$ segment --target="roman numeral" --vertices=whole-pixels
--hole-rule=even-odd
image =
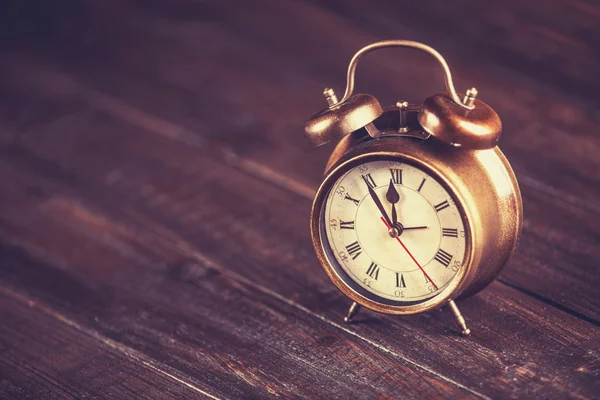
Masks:
[[[420,192],[422,188],[425,183],[426,179],[424,178],[423,178],[417,190],[419,192]]]
[[[444,200],[444,201],[434,206],[435,210],[438,212],[439,212],[450,206],[447,200]]]
[[[434,259],[439,262],[446,267],[449,265],[453,257],[452,255],[441,249],[439,249]]]
[[[378,279],[378,276],[380,267],[376,264],[373,262],[372,261],[366,273],[368,275],[372,278],[376,280]]]
[[[458,238],[458,231],[457,229],[443,228],[442,229],[443,236]]]
[[[407,287],[404,279],[403,274],[396,272],[396,287],[406,288]]]
[[[356,241],[346,246],[346,248],[350,256],[354,259],[356,259],[361,253],[361,248],[360,244]]]
[[[370,188],[374,188],[376,185],[374,180],[370,173],[369,174],[363,175],[362,176],[362,177],[365,182]]]
[[[392,180],[394,184],[402,184],[402,170],[400,169],[390,169],[391,174],[392,176]]]
[[[359,200],[353,198],[347,193],[346,192],[346,196],[343,198],[349,200],[353,202],[358,206],[359,202]]]
[[[355,229],[354,225],[355,223],[354,221],[350,221],[348,222],[340,220],[340,228],[343,229]]]

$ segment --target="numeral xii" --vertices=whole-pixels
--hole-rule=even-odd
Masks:
[[[390,169],[391,177],[392,175],[392,180],[394,184],[402,184],[402,169]]]

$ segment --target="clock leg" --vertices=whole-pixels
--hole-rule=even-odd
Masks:
[[[453,300],[450,300],[449,303],[448,303],[456,319],[459,326],[462,330],[462,332],[461,332],[464,336],[468,336],[471,332],[469,328],[467,327],[466,322],[456,304]]]
[[[350,307],[348,311],[347,315],[344,319],[345,323],[349,323],[348,324],[352,323],[353,318],[354,318],[359,311],[361,307],[358,303],[354,302],[353,302]]]

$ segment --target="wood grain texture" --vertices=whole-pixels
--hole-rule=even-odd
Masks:
[[[196,388],[187,385],[138,354],[127,350],[107,339],[100,340],[83,327],[79,326],[54,310],[31,299],[1,287],[0,292],[0,367],[0,396],[4,398],[67,399],[95,398],[154,399],[164,397],[181,398],[200,397],[211,398]],[[3,267],[16,260],[7,257],[6,248],[1,248]],[[27,264],[19,263],[22,269]]]
[[[101,25],[103,15],[112,22],[111,30],[99,34],[77,35],[68,42],[73,51],[65,50],[65,43],[61,43],[62,52],[47,50],[62,69],[66,69],[81,77],[93,88],[122,98],[157,116],[163,116],[194,131],[208,130],[233,146],[242,146],[254,140],[255,145],[243,150],[261,151],[262,160],[273,151],[266,144],[274,143],[297,155],[293,161],[306,154],[306,143],[301,135],[281,135],[280,131],[293,132],[302,127],[307,117],[324,105],[320,92],[326,84],[337,87],[343,83],[347,60],[362,45],[384,37],[349,20],[300,2],[288,4],[268,0],[258,6],[202,4],[183,2],[188,7],[179,13],[173,13],[159,0],[152,8],[119,6],[102,8],[89,24]],[[478,86],[485,100],[496,108],[503,119],[505,130],[501,145],[522,175],[555,188],[564,189],[565,195],[588,201],[595,210],[600,194],[587,172],[599,169],[596,154],[599,148],[593,130],[599,118],[596,108],[549,89],[532,79],[526,79],[482,57],[457,57],[454,51],[447,54],[459,88]],[[414,102],[443,89],[443,80],[429,57],[390,50],[373,56],[361,66],[358,78],[359,89],[381,96],[384,104],[392,104],[401,96]],[[404,37],[430,42],[435,45],[447,36],[427,29],[417,32],[399,23],[396,30],[386,33],[385,37]],[[295,179],[319,181],[321,163],[315,172],[302,170]],[[159,93],[169,93],[170,102],[156,102]],[[579,168],[570,168],[570,162],[576,156]],[[456,44],[451,49],[463,52],[463,47]],[[79,54],[78,62],[72,62],[72,54]],[[241,130],[247,140],[240,142]],[[255,138],[247,135],[256,131]]]
[[[225,16],[232,30],[220,32],[213,42],[201,39],[215,28],[210,23],[185,16],[198,6],[189,7],[167,20],[155,9],[122,11],[123,25],[114,27],[115,33],[95,40],[94,45],[85,48],[90,57],[73,67],[63,61],[62,68],[72,68],[74,78],[34,70],[23,79],[33,85],[31,91],[43,86],[51,90],[49,95],[66,90],[74,91],[103,108],[146,126],[153,122],[162,133],[206,146],[222,145],[229,156],[234,155],[250,160],[249,168],[284,185],[286,180],[301,182],[299,189],[309,197],[318,184],[329,147],[309,153],[300,131],[305,119],[321,105],[315,101],[320,87],[312,75],[283,75],[296,64],[308,69],[320,67],[318,76],[328,67],[337,69],[338,78],[343,75],[345,60],[353,51],[353,43],[368,43],[369,36],[351,28],[348,22],[301,5],[283,7],[269,1],[259,10],[242,8],[239,13],[200,8],[196,14]],[[502,277],[506,282],[527,292],[534,292],[548,301],[596,322],[600,321],[600,298],[593,292],[600,282],[600,276],[590,273],[598,253],[596,244],[599,231],[592,225],[589,232],[579,229],[583,220],[600,212],[596,200],[589,202],[584,197],[599,199],[589,171],[599,170],[598,160],[599,144],[592,133],[582,141],[554,125],[552,113],[542,104],[537,106],[542,114],[536,116],[531,100],[545,94],[520,89],[506,80],[515,80],[513,75],[492,70],[492,75],[476,85],[492,91],[489,102],[498,107],[506,126],[502,145],[517,171],[524,194],[526,232],[531,229],[539,244],[517,265],[508,268]],[[386,69],[382,60],[365,64],[364,71],[375,65],[364,79],[390,93],[389,82],[397,82],[393,75],[398,73],[417,77],[411,86],[402,85],[397,91],[420,96],[423,87],[437,90],[431,82],[431,70],[423,67],[421,59],[413,65],[401,62],[403,56],[390,52],[388,62],[397,62],[399,71]],[[303,17],[307,26],[313,26],[301,48],[294,46],[294,52],[286,51],[286,41],[298,41],[298,28],[273,18],[268,27],[282,32],[274,39],[263,26],[252,21],[271,16],[293,14],[299,27]],[[594,118],[580,120],[574,116],[568,126],[571,131],[593,133],[597,122]],[[458,63],[456,76],[485,75],[490,66]],[[552,109],[576,113],[575,105],[546,95],[546,101],[560,101]],[[118,35],[130,41],[117,48],[111,45]],[[98,92],[116,96],[117,104],[97,96]],[[548,242],[539,235],[554,235],[559,240]],[[331,47],[349,54],[333,57]],[[139,109],[151,115],[150,122],[139,115]],[[546,280],[535,279],[541,269],[546,272]],[[578,159],[578,169],[570,168],[569,160]],[[228,49],[239,41],[244,41],[244,47]],[[319,18],[330,18],[328,24],[319,23]],[[138,22],[133,31],[129,21],[134,19]],[[524,94],[520,100],[515,97],[519,90]],[[23,66],[19,64],[17,71],[22,74]],[[161,96],[169,101],[156,101]]]
[[[40,14],[7,44],[0,72],[0,181],[8,183],[0,196],[0,284],[4,291],[28,299],[82,327],[91,339],[81,344],[101,348],[106,340],[137,354],[207,395],[223,398],[271,397],[344,398],[500,397],[505,398],[596,398],[600,390],[600,311],[598,261],[599,216],[597,113],[588,73],[598,65],[592,37],[595,6],[583,2],[556,2],[539,12],[535,2],[522,4],[491,1],[485,8],[461,1],[455,4],[379,2],[376,12],[364,13],[357,2],[331,3],[314,2],[204,3],[158,0],[149,2],[62,2],[63,14],[40,2]],[[436,46],[448,57],[460,88],[475,85],[502,116],[506,131],[501,144],[518,173],[524,195],[525,225],[521,247],[497,283],[460,305],[475,334],[467,340],[457,336],[450,313],[443,311],[407,318],[361,313],[360,323],[349,328],[339,324],[348,304],[326,278],[313,255],[308,233],[308,211],[330,147],[309,151],[300,132],[305,119],[322,107],[321,88],[342,83],[347,60],[362,45],[387,36],[417,39]],[[443,81],[426,57],[387,52],[369,57],[359,70],[358,85],[389,103],[400,97],[416,102],[441,89]],[[466,9],[474,16],[468,25],[457,22]],[[7,381],[16,387],[24,375],[15,372]],[[40,377],[29,394],[46,387]],[[397,21],[396,15],[401,12],[415,16]],[[7,15],[24,15],[18,6]],[[584,36],[577,46],[562,46]],[[567,10],[574,19],[556,17]],[[559,60],[538,73],[548,60]],[[39,362],[26,360],[28,371]],[[541,45],[529,52],[532,41]]]
[[[536,1],[521,2],[516,0],[504,1],[473,2],[468,0],[445,2],[431,0],[415,2],[409,1],[384,1],[374,4],[382,11],[366,13],[358,2],[314,2],[314,4],[346,17],[358,25],[383,35],[394,34],[399,23],[418,33],[431,32],[431,37],[452,37],[451,41],[438,39],[436,45],[451,47],[465,57],[488,60],[550,86],[570,97],[575,96],[597,104],[598,82],[591,82],[589,78],[597,72],[600,55],[598,51],[599,36],[600,7],[597,2],[587,0],[542,2]]]
[[[115,267],[117,275],[108,282],[132,290],[132,283],[139,291],[140,301],[150,302],[151,292],[155,292],[154,279],[145,272],[143,266],[156,264],[150,253],[164,254],[164,248],[180,252],[187,257],[196,257],[224,273],[232,273],[284,299],[333,323],[340,321],[348,302],[340,296],[315,263],[308,237],[298,229],[307,219],[310,201],[200,155],[195,148],[123,123],[101,112],[90,110],[61,118],[49,128],[31,130],[6,150],[4,170],[13,174],[25,172],[11,178],[24,186],[15,188],[14,200],[4,206],[11,218],[3,222],[9,229],[2,234],[2,238],[36,243],[42,255],[51,251],[64,255],[78,237],[67,237],[69,228],[90,236],[99,238],[138,265],[135,284],[130,281],[122,268]],[[486,384],[484,395],[495,396],[505,392],[508,381],[515,393],[543,394],[550,389],[556,393],[590,395],[598,388],[589,378],[597,371],[584,369],[586,364],[596,359],[599,328],[557,310],[550,316],[545,311],[547,306],[503,285],[495,284],[483,295],[465,302],[463,308],[476,334],[472,340],[458,338],[449,313],[403,318],[369,315],[369,322],[353,328],[359,335],[382,346],[411,364],[442,372],[444,377],[480,393],[479,385],[490,374],[497,378]],[[99,260],[97,265],[85,266],[90,252],[100,255],[106,251],[91,249],[76,253],[74,273],[93,273],[87,280],[99,284],[102,265],[115,265],[114,261]],[[186,288],[175,285],[164,294],[176,292],[182,303],[173,303],[178,310],[192,298],[195,306],[187,312],[196,316],[204,288]],[[18,210],[23,206],[20,192],[30,186],[37,187],[43,195],[43,205]],[[225,306],[213,296],[223,288],[211,292],[205,307]],[[27,217],[36,218],[37,233],[27,230]],[[60,177],[49,188],[43,175]],[[47,226],[45,214],[61,226]],[[30,290],[34,285],[26,280],[19,285]],[[143,351],[151,351],[156,345],[146,345]],[[514,368],[525,368],[528,372],[516,373]],[[520,341],[512,341],[512,335],[519,335]],[[137,250],[143,246],[150,246],[145,252]],[[56,231],[62,232],[62,237],[53,237]],[[274,338],[266,339],[272,347]],[[570,380],[560,379],[566,373]],[[225,242],[228,251],[221,251]]]
[[[183,381],[219,398],[247,398],[284,397],[325,398],[336,397],[371,398],[375,396],[394,397],[399,393],[409,398],[432,397],[451,398],[480,396],[398,354],[379,348],[363,338],[347,334],[344,327],[324,321],[301,307],[276,296],[265,288],[228,271],[194,249],[156,233],[160,226],[143,228],[112,220],[72,198],[58,188],[32,181],[31,170],[20,174],[4,162],[2,170],[16,173],[21,186],[6,194],[5,215],[1,222],[1,238],[27,250],[34,258],[10,246],[1,247],[3,282],[15,291],[26,291],[76,323],[88,327],[100,336],[116,342],[129,351],[142,353],[158,364],[176,370]],[[20,203],[23,210],[14,202],[16,194],[31,187],[33,204]],[[63,232],[59,237],[51,233],[58,228]],[[331,369],[331,360],[335,360],[336,369]],[[26,228],[34,225],[36,233]],[[34,204],[43,201],[37,209]]]
[[[390,397],[399,392],[408,397],[472,398],[474,394],[404,361],[352,338],[346,339],[341,331],[294,309],[239,282],[232,282],[213,268],[191,260],[167,266],[166,277],[156,272],[153,280],[148,274],[141,279],[138,273],[133,276],[118,260],[125,257],[115,254],[112,260],[102,259],[120,270],[121,278],[105,285],[99,280],[74,279],[68,275],[73,272],[33,260],[19,251],[6,246],[2,250],[5,263],[3,278],[18,286],[22,285],[56,309],[66,313],[68,318],[89,327],[103,341],[117,342],[124,352],[141,353],[160,368],[177,371],[178,379],[195,389],[183,397],[189,398],[207,394],[217,398],[305,397],[309,398],[339,396],[344,397],[371,398],[378,395]],[[164,382],[157,382],[155,398],[183,396],[169,391]],[[138,290],[128,291],[110,284],[122,284],[128,279],[137,279]],[[339,368],[331,371],[327,362],[336,358]],[[131,397],[142,397],[144,392],[132,387]],[[6,381],[23,379],[18,371]],[[110,393],[98,393],[99,397],[111,398]],[[173,286],[181,296],[173,298]],[[141,289],[153,294],[141,296]],[[64,361],[50,357],[61,366]],[[78,268],[82,276],[89,271]],[[60,260],[63,268],[69,260]],[[25,273],[17,270],[24,267],[29,270]],[[77,304],[69,296],[77,295]],[[124,368],[120,373],[126,375],[130,372]],[[99,376],[100,383],[109,384]],[[351,386],[345,384],[350,380],[355,383]]]

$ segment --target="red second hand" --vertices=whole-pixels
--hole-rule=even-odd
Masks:
[[[435,289],[438,290],[438,287],[428,275],[418,262],[403,243],[400,239],[400,238],[396,236],[397,241],[398,241],[407,253],[419,268],[427,279],[430,281]],[[385,219],[385,218],[381,217],[381,219],[386,226],[388,230],[391,228]]]

